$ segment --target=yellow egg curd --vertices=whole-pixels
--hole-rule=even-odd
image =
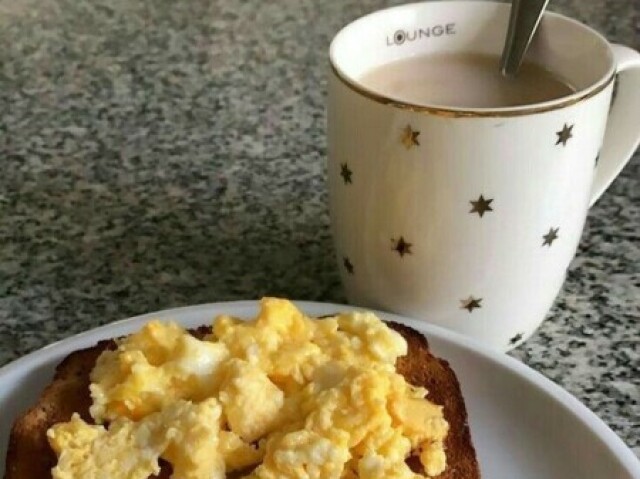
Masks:
[[[86,424],[77,414],[68,422],[55,425],[48,432],[49,441],[59,460],[52,472],[54,479],[145,479],[158,472],[160,458],[172,464],[174,479],[218,479],[230,472],[248,479],[304,478],[309,479],[413,479],[436,476],[446,469],[444,442],[449,428],[441,407],[426,399],[427,390],[410,384],[394,369],[397,358],[408,353],[406,340],[371,313],[354,312],[323,319],[308,318],[286,299],[264,298],[257,317],[249,322],[227,316],[216,317],[211,334],[200,341],[176,324],[151,321],[138,332],[119,341],[116,350],[102,352],[91,374],[91,415],[97,425]],[[412,472],[405,460],[412,454],[419,457],[425,475]]]

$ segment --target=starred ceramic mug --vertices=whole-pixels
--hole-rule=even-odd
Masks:
[[[438,52],[500,54],[510,13],[508,4],[452,1],[411,4],[380,11],[361,18],[342,29],[331,43],[328,116],[330,214],[338,261],[349,300],[355,304],[402,313],[459,331],[505,351],[526,339],[543,320],[559,290],[579,241],[588,210],[629,160],[640,139],[640,54],[626,47],[609,44],[600,34],[576,21],[557,14],[546,13],[527,57],[563,78],[576,88],[576,92],[552,101],[518,107],[474,109],[438,107],[410,103],[372,90],[360,80],[365,73],[395,60]],[[612,103],[613,84],[618,90]]]

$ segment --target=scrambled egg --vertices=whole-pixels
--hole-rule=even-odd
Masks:
[[[138,332],[124,339],[115,351],[106,351],[100,355],[90,376],[92,382],[90,388],[93,404],[90,409],[91,416],[99,423],[123,417],[138,420],[153,412],[159,411],[180,399],[199,401],[216,395],[220,378],[220,366],[230,355],[224,344],[198,340],[176,324],[151,321]]]
[[[174,479],[218,479],[235,470],[246,479],[306,478],[311,479],[416,479],[426,477],[415,473],[405,464],[408,456],[417,455],[428,477],[440,475],[447,467],[443,443],[449,430],[441,408],[426,399],[427,390],[412,386],[395,369],[396,359],[408,352],[405,340],[371,313],[351,313],[321,320],[307,318],[289,301],[265,297],[257,318],[249,322],[226,316],[216,318],[211,335],[199,341],[175,323],[150,322],[138,332],[120,341],[116,350],[102,353],[91,375],[92,416],[97,425],[88,425],[77,414],[68,422],[55,425],[48,431],[49,442],[58,456],[58,464],[52,471],[54,479],[145,479],[158,472],[160,458],[172,464]]]
[[[225,463],[218,447],[221,409],[216,399],[211,398],[196,404],[182,400],[175,402],[160,412],[152,413],[137,423],[125,417],[117,419],[106,430],[103,426],[87,424],[75,413],[70,422],[54,425],[47,433],[50,444],[59,457],[57,466],[52,470],[53,479],[74,479],[83,478],[110,479],[115,478],[146,479],[152,474],[158,474],[160,470],[158,462],[160,456],[173,465],[173,477],[184,479],[200,478],[225,479]]]

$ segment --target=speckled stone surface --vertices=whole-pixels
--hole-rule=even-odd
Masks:
[[[344,302],[329,235],[324,175],[325,137],[326,50],[331,36],[349,20],[390,3],[379,0],[316,1],[312,0],[243,1],[193,0],[0,0],[0,364],[74,333],[138,313],[203,302],[253,298],[268,294],[323,301]],[[640,455],[640,157],[636,157],[591,211],[580,248],[558,300],[538,333],[512,354],[570,391],[601,417]],[[640,3],[623,0],[556,0],[551,6],[605,32],[610,39],[640,48]]]

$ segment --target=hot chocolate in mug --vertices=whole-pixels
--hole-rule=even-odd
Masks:
[[[626,47],[610,44],[600,34],[572,19],[546,12],[526,58],[563,79],[576,90],[561,97],[522,106],[467,108],[413,103],[391,92],[380,92],[361,80],[373,69],[418,55],[465,54],[500,55],[507,28],[510,6],[501,3],[452,1],[418,3],[391,8],[363,17],[342,29],[331,43],[328,116],[330,214],[338,261],[348,298],[354,304],[397,312],[456,330],[503,351],[522,343],[541,323],[559,291],[577,247],[588,210],[629,160],[640,140],[640,54]]]

